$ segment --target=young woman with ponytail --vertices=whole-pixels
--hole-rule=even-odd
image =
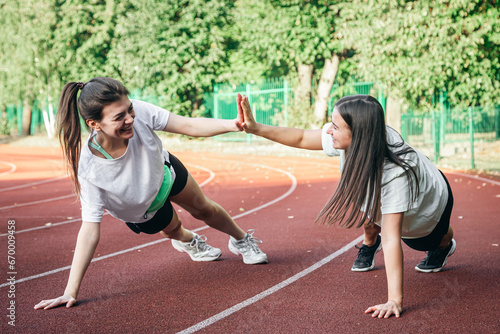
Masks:
[[[40,301],[34,309],[48,309],[65,304],[68,308],[75,304],[81,283],[99,241],[101,220],[105,209],[112,216],[125,222],[134,233],[160,234],[171,239],[173,247],[180,252],[186,252],[195,261],[213,261],[220,257],[221,250],[207,245],[205,236],[200,236],[184,228],[171,202],[176,203],[190,213],[194,218],[202,220],[208,225],[230,236],[228,245],[231,252],[241,255],[246,264],[267,263],[267,256],[258,247],[259,239],[253,237],[254,230],[244,232],[221,206],[206,197],[194,179],[179,160],[163,148],[161,141],[154,132],[159,130],[196,137],[207,137],[234,131],[241,131],[241,115],[235,121],[181,117],[149,103],[128,98],[129,92],[122,83],[111,78],[97,77],[86,83],[70,82],[63,88],[57,114],[60,140],[70,173],[74,189],[81,202],[82,212],[82,225],[79,232],[67,286],[62,297]],[[80,115],[91,134],[82,145]]]
[[[238,96],[237,104],[244,117],[243,127],[245,131],[291,147],[323,151],[330,156],[340,156],[341,179],[334,193],[315,221],[328,225],[337,224],[344,227],[364,227],[364,241],[352,268],[353,271],[367,271],[374,268],[374,255],[383,247],[388,287],[388,297],[387,302],[369,307],[365,312],[379,318],[399,317],[402,311],[403,299],[403,255],[401,240],[414,250],[427,251],[427,256],[414,269],[423,272],[438,272],[447,264],[447,258],[454,253],[456,246],[450,222],[453,199],[452,191],[445,176],[422,154],[408,145],[396,131],[385,124],[383,108],[375,98],[367,95],[355,95],[339,99],[335,105],[332,116],[332,122],[317,130],[307,130],[263,125],[254,120],[247,97]]]

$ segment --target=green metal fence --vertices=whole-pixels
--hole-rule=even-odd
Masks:
[[[205,107],[212,117],[218,119],[234,119],[237,115],[236,95],[239,93],[248,97],[257,121],[264,124],[271,125],[275,124],[275,116],[279,113],[286,111],[291,94],[291,88],[286,80],[282,79],[276,79],[272,80],[268,80],[262,83],[254,84],[249,83],[244,85],[235,86],[227,85],[215,85],[213,94],[207,94]],[[215,140],[234,141],[251,141],[253,136],[243,133],[229,133],[223,135],[217,136]]]
[[[487,149],[488,144],[500,140],[500,106],[489,108],[478,107],[465,109],[453,109],[443,108],[442,110],[434,111],[430,114],[418,115],[410,112],[401,116],[401,136],[413,146],[422,150],[436,162],[451,158],[462,163],[462,167],[476,169],[476,161],[475,148]]]
[[[249,84],[237,86],[225,85],[214,85],[214,93],[206,94],[205,107],[211,116],[218,119],[234,119],[236,116],[236,97],[238,93],[248,96],[250,102],[256,119],[258,122],[269,125],[276,125],[279,116],[286,127],[288,116],[288,108],[290,101],[293,96],[292,90],[288,82],[284,79],[276,79],[274,80],[269,80],[259,84]],[[332,86],[331,96],[328,106],[328,113],[331,114],[335,101],[339,98],[347,95],[360,94],[369,94],[373,95],[378,94],[378,98],[385,110],[386,99],[383,95],[381,89],[375,87],[375,83],[369,82],[354,82],[342,86],[336,85]],[[232,133],[221,135],[216,137],[217,140],[237,141],[247,141],[256,140],[255,136],[239,133]]]
[[[330,98],[328,105],[328,114],[330,115],[333,111],[334,105],[337,100],[345,96],[362,94],[363,95],[372,95],[377,97],[377,99],[381,104],[385,112],[386,106],[387,98],[383,92],[382,86],[377,84],[373,82],[349,82],[343,85],[334,84],[331,91]]]
[[[5,120],[6,124],[2,126],[4,127],[3,131],[7,134],[11,134],[13,130],[17,131],[18,135],[22,133],[22,123],[23,105],[21,101],[19,104],[11,104],[6,107],[5,112]],[[30,127],[30,133],[33,134],[40,133],[45,131],[44,125],[43,114],[44,109],[39,101],[36,99],[32,107],[32,111]],[[48,106],[46,109],[48,110]]]
[[[410,111],[401,116],[401,134],[406,141],[423,152],[436,163],[446,161],[452,158],[462,164],[451,166],[462,168],[500,170],[500,161],[495,165],[485,165],[483,157],[493,150],[500,151],[500,106],[489,108],[478,107],[465,109],[452,109],[447,106],[445,95],[441,94],[435,102],[443,107],[425,115]],[[282,125],[287,125],[289,103],[293,97],[292,89],[285,79],[275,79],[256,84],[252,83],[237,86],[225,85],[214,85],[214,92],[205,94],[204,116],[222,119],[234,119],[236,115],[236,94],[241,93],[249,97],[256,120],[262,124],[276,125],[279,119]],[[370,82],[351,82],[341,86],[336,84],[332,89],[328,107],[330,114],[336,101],[343,96],[357,94],[369,94],[377,97],[385,111],[386,101],[381,86]],[[22,131],[22,116],[23,106],[21,102],[17,105],[8,105],[1,119],[0,129],[8,133],[16,130],[19,135]],[[48,107],[48,102],[43,105],[36,101],[32,107],[31,133],[45,132],[44,119],[55,114]],[[215,140],[228,141],[252,141],[258,137],[242,133],[232,133],[218,136]],[[131,94],[130,98],[138,98],[156,104],[160,103],[163,97],[145,96],[137,91]],[[477,166],[478,156],[480,167]]]

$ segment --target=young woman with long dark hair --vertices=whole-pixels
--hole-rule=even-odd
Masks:
[[[331,123],[318,130],[307,130],[264,125],[254,121],[247,97],[238,96],[237,103],[244,116],[243,127],[245,131],[291,147],[323,151],[330,156],[340,156],[341,179],[332,197],[321,211],[316,221],[328,225],[337,224],[344,227],[364,227],[364,241],[352,268],[353,271],[367,271],[374,268],[374,255],[383,247],[388,287],[388,299],[386,303],[369,307],[365,312],[373,313],[372,317],[387,318],[394,314],[398,318],[402,312],[403,296],[403,255],[401,240],[414,250],[427,251],[427,256],[414,269],[423,272],[436,272],[441,270],[456,247],[450,222],[453,199],[452,191],[445,176],[422,154],[408,145],[396,131],[385,124],[383,108],[375,98],[367,95],[355,95],[339,99],[335,105]]]
[[[234,131],[241,131],[240,120],[222,120],[182,117],[148,103],[128,98],[129,92],[122,83],[111,78],[97,77],[86,83],[70,82],[63,88],[57,114],[59,137],[69,169],[74,189],[81,202],[82,212],[82,224],[78,237],[68,281],[64,294],[58,298],[41,301],[34,307],[48,309],[64,304],[69,307],[75,304],[80,285],[99,241],[100,235],[100,223],[105,209],[112,216],[125,222],[134,233],[160,234],[171,239],[173,247],[180,252],[185,252],[195,261],[213,261],[220,257],[221,250],[207,245],[206,238],[184,228],[171,202],[178,204],[196,218],[204,221],[207,225],[229,235],[229,248],[233,253],[241,255],[245,264],[267,263],[267,256],[258,247],[259,239],[253,237],[254,229],[245,233],[221,206],[206,197],[194,179],[179,160],[163,148],[161,141],[153,131],[163,131],[197,137],[206,137]],[[80,115],[90,130],[90,137],[81,145],[81,136]]]

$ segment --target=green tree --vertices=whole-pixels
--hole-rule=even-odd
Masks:
[[[411,104],[424,109],[429,108],[434,104],[434,97],[441,92],[446,93],[449,104],[460,106],[500,104],[500,65],[498,56],[500,52],[500,26],[497,21],[500,16],[500,6],[496,0],[450,1],[438,0],[412,1],[400,1],[384,0],[378,1],[354,0],[355,6],[347,6],[343,13],[347,22],[345,30],[348,42],[357,50],[358,71],[368,78],[386,83],[391,91],[404,98]]]
[[[128,9],[123,1],[107,0],[92,0],[83,2],[76,0],[67,0],[65,1],[56,1],[53,7],[54,17],[51,23],[50,35],[44,47],[51,51],[48,58],[49,66],[56,74],[53,76],[59,80],[59,89],[68,81],[86,81],[96,76],[116,76],[116,69],[109,64],[108,57],[113,45],[116,26],[119,17]]]
[[[22,135],[30,135],[32,106],[36,98],[47,93],[47,71],[44,59],[45,50],[40,45],[47,34],[51,13],[47,1],[40,1],[34,2],[26,0],[7,0],[1,4],[0,17],[0,51],[1,76],[5,79],[1,82],[0,105],[15,104],[22,102],[23,107],[22,126]]]
[[[119,17],[113,48],[110,54],[109,64],[114,66],[128,87],[141,89],[145,94],[160,95],[166,97],[162,105],[173,112],[185,115],[197,114],[203,99],[203,93],[211,90],[214,83],[219,82],[221,74],[227,71],[228,52],[233,42],[228,30],[232,20],[231,10],[233,6],[233,0],[169,0],[165,1],[143,0],[131,0],[130,4],[132,8],[126,15]]]
[[[104,70],[113,35],[116,18],[115,2],[111,0],[104,1],[92,0],[84,3],[75,0],[59,1],[42,0],[38,1],[22,0],[18,1],[8,0],[3,4],[0,17],[2,21],[1,48],[0,62],[6,70],[6,79],[3,85],[0,100],[13,103],[23,100],[23,135],[29,134],[31,110],[35,100],[39,101],[43,107],[47,107],[47,103],[52,104],[52,100],[56,99],[63,85],[68,81],[85,81],[96,75],[113,74]]]
[[[284,75],[290,75],[298,80],[295,91],[295,104],[300,105],[310,105],[312,90],[311,82],[318,77],[317,89],[314,96],[315,100],[314,113],[318,120],[325,121],[327,112],[327,104],[332,87],[342,62],[351,56],[351,50],[344,45],[342,35],[338,31],[340,2],[315,0],[305,1],[274,1],[255,0],[238,2],[238,24],[241,28],[240,54],[245,58],[256,59],[266,65],[265,76]]]

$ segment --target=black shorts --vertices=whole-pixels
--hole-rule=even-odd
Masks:
[[[428,235],[424,237],[412,239],[408,239],[402,238],[403,242],[411,248],[416,250],[423,251],[428,251],[438,249],[443,237],[447,234],[450,224],[450,219],[454,201],[451,188],[447,179],[441,171],[441,173],[447,185],[448,193],[448,200],[444,211],[438,223],[432,232]]]
[[[138,234],[141,232],[148,234],[155,234],[161,231],[167,227],[173,218],[173,207],[169,199],[169,198],[178,194],[183,190],[187,183],[188,176],[188,172],[185,167],[174,155],[170,154],[170,163],[175,172],[176,176],[169,195],[163,207],[159,209],[151,219],[142,223],[126,223],[131,230]]]

